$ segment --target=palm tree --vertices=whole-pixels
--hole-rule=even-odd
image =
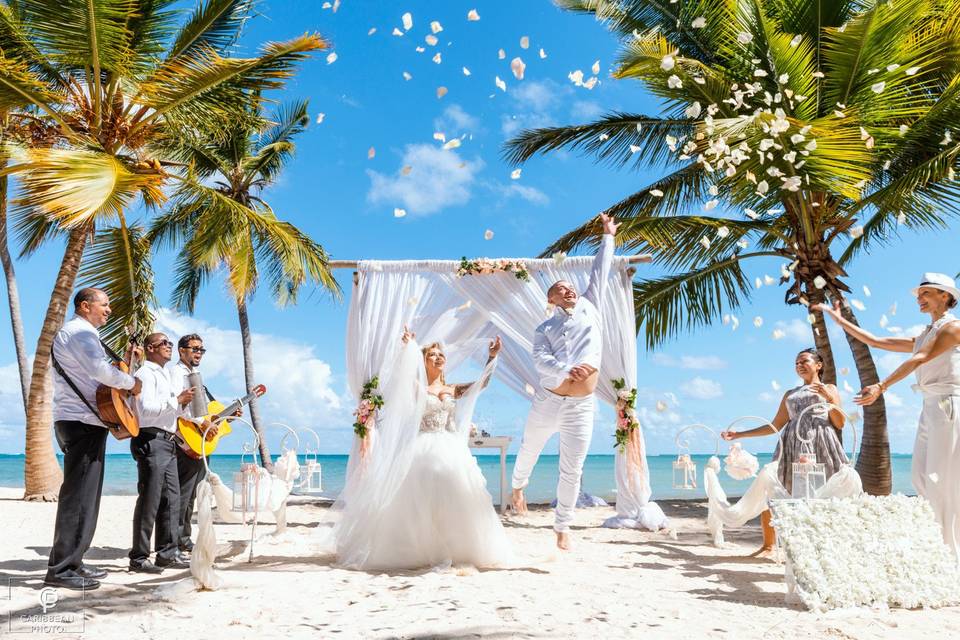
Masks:
[[[7,0],[0,8],[0,111],[32,110],[57,132],[54,145],[8,148],[13,163],[3,173],[17,175],[21,195],[14,203],[24,254],[30,254],[46,240],[65,235],[66,246],[36,347],[27,407],[25,483],[25,499],[55,499],[61,476],[52,451],[51,434],[50,348],[55,332],[61,327],[86,245],[106,222],[117,224],[131,292],[136,288],[135,242],[125,216],[138,200],[150,211],[166,201],[165,186],[191,179],[156,152],[156,141],[174,136],[178,130],[207,127],[248,117],[250,100],[257,100],[261,90],[281,87],[297,63],[310,52],[327,46],[318,36],[308,34],[286,42],[267,44],[259,56],[248,58],[230,57],[229,50],[252,11],[250,0],[202,0],[189,15],[172,0]],[[117,318],[118,326],[144,327],[149,318]]]
[[[4,274],[7,293],[9,311],[19,375],[23,404],[26,408],[28,398],[30,369],[26,350],[22,319],[14,264],[9,251],[7,217],[8,193],[8,176],[0,176],[0,261]]]
[[[339,297],[340,290],[328,267],[328,257],[323,248],[290,223],[280,220],[262,197],[263,191],[277,179],[295,149],[293,140],[308,124],[307,103],[299,102],[278,109],[265,129],[249,124],[262,118],[259,107],[250,113],[251,117],[227,124],[216,133],[173,139],[171,153],[191,166],[203,183],[189,182],[182,184],[170,212],[156,219],[147,237],[152,244],[183,247],[177,260],[173,303],[178,309],[192,313],[202,286],[217,271],[223,271],[230,296],[236,304],[243,348],[245,382],[248,391],[256,385],[254,370],[248,304],[264,277],[276,302],[283,305],[295,302],[301,286],[312,281]],[[255,400],[250,405],[251,420],[259,436],[261,461],[268,468],[272,463],[257,404]]]
[[[623,44],[614,77],[637,79],[666,104],[660,116],[613,112],[590,124],[525,131],[506,144],[507,158],[518,163],[559,148],[576,149],[614,166],[668,166],[671,172],[606,209],[625,221],[618,238],[631,250],[649,250],[671,274],[635,284],[637,318],[651,347],[683,331],[711,324],[750,300],[752,287],[740,264],[751,258],[782,259],[780,284],[789,284],[785,303],[810,305],[849,292],[843,267],[864,247],[889,240],[901,229],[940,229],[960,211],[960,187],[954,177],[960,151],[955,130],[960,119],[960,25],[957,0],[902,0],[895,3],[846,0],[690,0],[677,4],[638,0],[561,0],[562,7],[593,14],[615,33]],[[889,494],[891,483],[885,408],[878,402],[864,411],[864,436],[857,468],[869,493]],[[546,253],[598,242],[599,223],[594,219],[559,239]],[[862,386],[877,382],[876,367],[865,344],[849,340]],[[814,342],[828,360],[827,377],[836,379],[832,353],[821,313],[811,315]],[[713,208],[726,209],[731,217],[709,214]],[[843,313],[856,322],[849,305]]]

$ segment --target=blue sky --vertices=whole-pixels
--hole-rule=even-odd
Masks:
[[[322,243],[333,259],[458,258],[462,256],[534,256],[553,239],[656,178],[657,172],[614,171],[565,152],[529,162],[515,181],[500,155],[503,141],[523,128],[584,122],[610,110],[656,114],[658,103],[636,83],[608,77],[617,44],[591,17],[562,12],[545,0],[517,2],[383,2],[343,0],[336,13],[318,1],[272,1],[260,4],[261,15],[250,22],[239,48],[249,53],[262,43],[316,30],[331,42],[331,49],[306,62],[279,100],[310,99],[311,122],[286,173],[265,195],[276,211]],[[740,313],[737,330],[721,325],[681,337],[652,354],[638,344],[641,418],[650,453],[674,453],[673,434],[685,424],[700,421],[719,427],[744,414],[773,415],[783,390],[794,385],[793,358],[798,350],[812,345],[804,309],[785,307],[781,288],[763,285]],[[264,402],[268,420],[318,429],[324,452],[345,452],[349,444],[352,404],[346,391],[344,341],[351,273],[336,273],[346,295],[339,303],[320,291],[303,296],[298,306],[279,310],[266,295],[257,296],[250,308],[258,376],[270,388]],[[865,327],[882,333],[895,326],[907,332],[924,323],[908,291],[923,271],[957,272],[953,233],[906,236],[857,260],[847,280],[866,309],[858,314]],[[241,391],[242,371],[235,309],[216,280],[207,289],[193,319],[162,308],[158,325],[173,335],[198,330],[210,348],[204,368],[207,384],[221,397]],[[28,344],[32,350],[63,248],[54,245],[17,265]],[[23,429],[9,319],[3,312],[0,331],[0,452],[23,452]],[[515,436],[516,449],[528,405],[504,387],[493,384],[478,405],[478,419],[493,433]],[[888,397],[893,451],[910,452],[920,403],[904,383]],[[612,419],[608,410],[600,413],[591,452],[612,453]],[[170,297],[170,255],[159,255],[155,264],[158,294],[165,305]],[[849,351],[842,339],[835,343],[844,383],[859,389]],[[573,85],[567,75],[580,69],[588,79],[599,60],[599,80],[593,90]],[[750,277],[778,276],[778,260],[754,263]],[[526,65],[524,80],[515,79],[509,62],[519,55]],[[460,148],[442,150],[437,131],[448,139],[464,136]],[[899,357],[877,354],[881,372],[893,370]],[[775,443],[769,438],[748,443],[753,451],[771,451]],[[433,20],[441,24],[435,47],[426,42]],[[412,13],[413,27],[404,31],[402,14]],[[656,268],[642,267],[637,277],[657,275]],[[467,21],[469,10],[477,9],[480,21]],[[494,84],[497,76],[507,84],[505,93]],[[668,411],[656,411],[657,400],[668,403]],[[406,209],[406,217],[394,218],[394,208]],[[124,445],[111,441],[111,451],[125,451]],[[882,314],[888,315],[888,328],[879,328]],[[697,447],[708,451],[713,445],[703,440]]]

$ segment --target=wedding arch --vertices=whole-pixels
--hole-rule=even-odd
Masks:
[[[540,386],[531,355],[534,330],[549,314],[545,291],[558,279],[573,282],[581,292],[587,287],[593,257],[573,257],[561,259],[430,260],[331,262],[331,268],[356,268],[348,319],[346,343],[348,384],[356,402],[360,402],[366,384],[378,375],[396,351],[404,325],[416,333],[419,343],[442,342],[448,357],[448,369],[452,369],[471,357],[485,358],[486,350],[477,348],[479,343],[499,334],[504,342],[495,376],[523,397],[532,399]],[[636,332],[631,263],[649,262],[649,256],[616,256],[612,266],[602,307],[604,346],[597,397],[615,407],[620,396],[613,382],[621,379],[628,394],[637,385]],[[655,528],[663,527],[661,511],[650,499],[651,493],[642,429],[637,423],[625,445],[616,451],[617,515],[604,526]],[[359,439],[355,438],[351,464],[359,452]]]

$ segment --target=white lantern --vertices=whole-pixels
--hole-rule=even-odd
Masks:
[[[688,453],[680,453],[672,465],[673,471],[673,489],[691,490],[696,489],[697,485],[696,481],[697,475],[697,466]]]
[[[815,454],[809,453],[801,453],[797,461],[792,464],[792,478],[791,497],[795,499],[811,499],[817,497],[817,491],[826,484],[825,463],[817,463]]]
[[[241,463],[240,471],[234,473],[233,486],[233,499],[232,510],[236,512],[250,513],[257,511],[256,506],[258,501],[257,488],[258,473],[255,463]]]

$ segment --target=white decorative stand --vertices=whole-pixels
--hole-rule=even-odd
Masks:
[[[469,439],[469,447],[472,449],[491,448],[500,450],[500,513],[506,513],[509,502],[509,492],[506,473],[506,453],[512,439],[510,436],[494,436],[490,437],[478,437]]]

